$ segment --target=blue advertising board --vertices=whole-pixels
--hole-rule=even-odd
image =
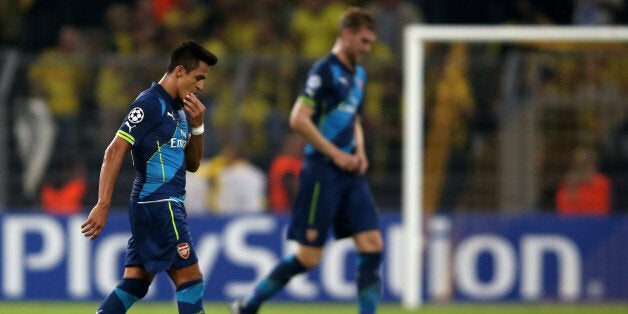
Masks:
[[[605,218],[563,218],[550,215],[503,216],[497,215],[457,215],[432,217],[426,225],[424,247],[424,297],[427,302],[445,299],[471,301],[537,301],[628,300],[628,252],[625,248],[628,240],[628,216],[616,216]],[[40,214],[0,214],[0,300],[101,300],[118,282],[123,270],[123,257],[130,233],[126,214],[112,212],[102,236],[93,241],[86,240],[79,231],[85,216],[56,217]],[[190,217],[189,222],[206,284],[204,299],[211,301],[226,301],[241,297],[272,268],[278,259],[294,250],[294,244],[286,241],[284,236],[289,217],[262,214],[219,217],[207,216]],[[354,264],[357,257],[352,242],[348,239],[329,243],[319,267],[292,280],[285,290],[276,296],[275,300],[323,301],[352,301],[356,296]],[[381,227],[386,245],[381,273],[383,301],[395,302],[400,299],[403,279],[401,272],[402,257],[400,215],[396,213],[382,213]],[[174,296],[174,288],[165,274],[159,274],[146,297],[152,300],[171,300]]]

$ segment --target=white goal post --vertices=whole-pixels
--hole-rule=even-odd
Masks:
[[[610,26],[583,27],[575,26],[439,26],[411,25],[406,27],[404,35],[403,118],[402,193],[402,247],[403,255],[401,264],[403,277],[402,292],[402,303],[405,308],[418,308],[422,303],[422,272],[423,266],[422,247],[424,247],[423,230],[422,186],[423,182],[423,151],[424,77],[425,61],[424,48],[426,43],[433,42],[531,42],[617,42],[628,41],[628,27]]]

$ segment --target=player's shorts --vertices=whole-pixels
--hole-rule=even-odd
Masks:
[[[360,176],[342,171],[330,162],[324,161],[313,162],[306,160],[299,177],[300,183],[300,188],[295,202],[287,235],[288,239],[295,240],[304,245],[322,247],[326,242],[332,227],[336,239],[348,237],[364,231],[378,230],[378,214],[372,193],[364,176]]]
[[[179,269],[192,265],[198,262],[197,256],[193,246],[186,219],[186,215],[183,203],[172,201],[162,201],[146,203],[139,203],[132,200],[129,206],[129,217],[131,225],[132,236],[129,240],[126,252],[125,266],[142,265],[152,275],[173,268]]]

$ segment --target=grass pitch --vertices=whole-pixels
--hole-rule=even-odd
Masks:
[[[418,310],[407,310],[396,304],[383,304],[379,307],[378,314],[408,314],[412,313],[423,314],[559,314],[628,314],[628,303],[604,304],[556,304],[550,303],[536,304],[473,304],[430,304],[423,306]],[[94,313],[98,303],[72,302],[0,302],[0,313],[23,314],[39,313],[64,314],[77,314]],[[356,314],[357,310],[355,304],[323,303],[274,303],[270,302],[263,307],[259,314],[290,314],[294,313],[301,314]],[[134,305],[128,313],[133,314],[177,314],[176,304],[172,303],[140,302]],[[206,314],[218,313],[229,314],[228,303],[205,303]]]

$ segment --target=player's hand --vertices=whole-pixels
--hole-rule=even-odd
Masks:
[[[81,226],[81,231],[84,236],[90,238],[90,240],[93,240],[100,235],[105,226],[108,214],[108,208],[106,208],[97,204],[91,211],[87,218]]]
[[[191,126],[194,127],[200,127],[204,121],[205,107],[202,103],[194,93],[190,93],[183,99],[185,111],[188,113]]]
[[[369,167],[369,163],[367,158],[363,155],[358,155],[359,162],[358,163],[358,171],[357,171],[359,175],[365,175]]]
[[[332,160],[337,167],[344,171],[349,172],[357,172],[360,168],[360,160],[357,156],[345,153],[346,152],[340,152],[334,156]]]

